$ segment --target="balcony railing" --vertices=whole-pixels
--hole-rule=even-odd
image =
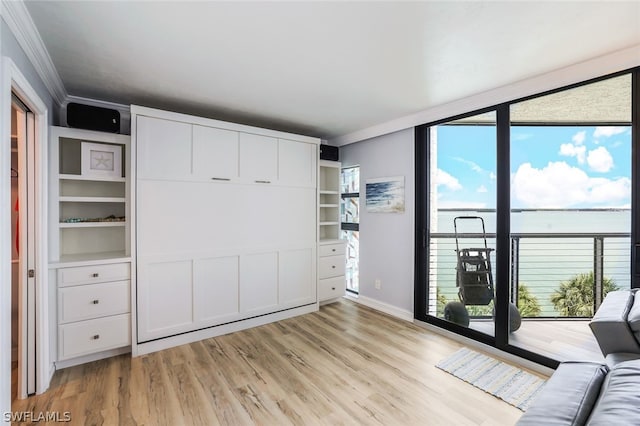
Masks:
[[[589,318],[599,306],[608,289],[630,287],[630,233],[515,233],[511,235],[510,274],[509,284],[511,301],[517,305],[522,305],[523,301],[519,296],[529,296],[529,305],[533,297],[540,311],[533,315],[526,313],[532,311],[519,306],[524,318]],[[456,268],[455,233],[435,233],[430,235],[429,253],[429,312],[434,316],[445,301],[458,300],[458,290],[456,286]],[[471,247],[480,247],[482,243],[482,234],[458,234],[460,248]],[[495,234],[486,234],[488,246],[495,249]],[[495,252],[491,252],[492,273],[495,271]],[[506,284],[496,282],[493,275],[495,287]],[[551,301],[556,298],[556,305]]]

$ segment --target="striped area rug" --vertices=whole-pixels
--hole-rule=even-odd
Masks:
[[[466,348],[462,348],[450,356],[439,362],[436,367],[455,376],[476,387],[501,399],[523,411],[527,409],[545,383],[544,379],[515,367],[482,354]]]

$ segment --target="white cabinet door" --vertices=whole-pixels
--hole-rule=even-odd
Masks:
[[[293,141],[289,140],[279,139],[278,160],[278,179],[280,184],[289,185],[311,187],[315,186],[317,170],[316,165],[316,156],[317,146],[313,144]]]
[[[142,116],[137,116],[137,173],[140,178],[157,178],[164,179],[183,178],[191,176],[191,161],[192,157],[191,140],[192,127],[190,124]]]
[[[277,252],[253,254],[241,256],[240,263],[240,309],[242,313],[254,312],[258,313],[276,307],[278,303],[278,256]]]
[[[278,141],[276,138],[246,133],[240,133],[240,177],[256,181],[273,182],[277,179],[278,167]]]
[[[194,261],[194,318],[199,326],[211,326],[230,318],[239,313],[239,298],[238,294],[239,280],[239,259],[237,255],[228,257],[201,259]]]
[[[193,172],[196,177],[205,179],[220,180],[230,180],[238,177],[239,159],[238,160],[239,142],[239,132],[197,125],[193,125]]]
[[[290,305],[315,302],[315,278],[313,272],[314,267],[313,263],[314,253],[311,248],[281,251],[279,254],[279,302],[280,306]]]
[[[167,336],[188,330],[193,321],[192,261],[173,261],[169,262],[149,263],[139,263],[138,283],[138,338],[139,342]]]

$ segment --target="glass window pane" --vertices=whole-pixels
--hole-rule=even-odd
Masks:
[[[428,314],[493,335],[494,331],[492,315],[495,290],[493,284],[494,278],[496,213],[496,136],[495,111],[431,127],[430,132],[430,153],[431,163],[429,259]]]
[[[346,269],[345,273],[346,277],[346,289],[354,293],[358,293],[359,289],[359,273],[358,269],[359,249],[359,231],[348,231],[342,230],[342,238],[346,240],[347,243],[346,248]]]

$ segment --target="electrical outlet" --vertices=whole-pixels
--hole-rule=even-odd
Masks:
[[[380,279],[376,279],[374,283],[374,287],[379,290],[381,287],[381,283]]]

